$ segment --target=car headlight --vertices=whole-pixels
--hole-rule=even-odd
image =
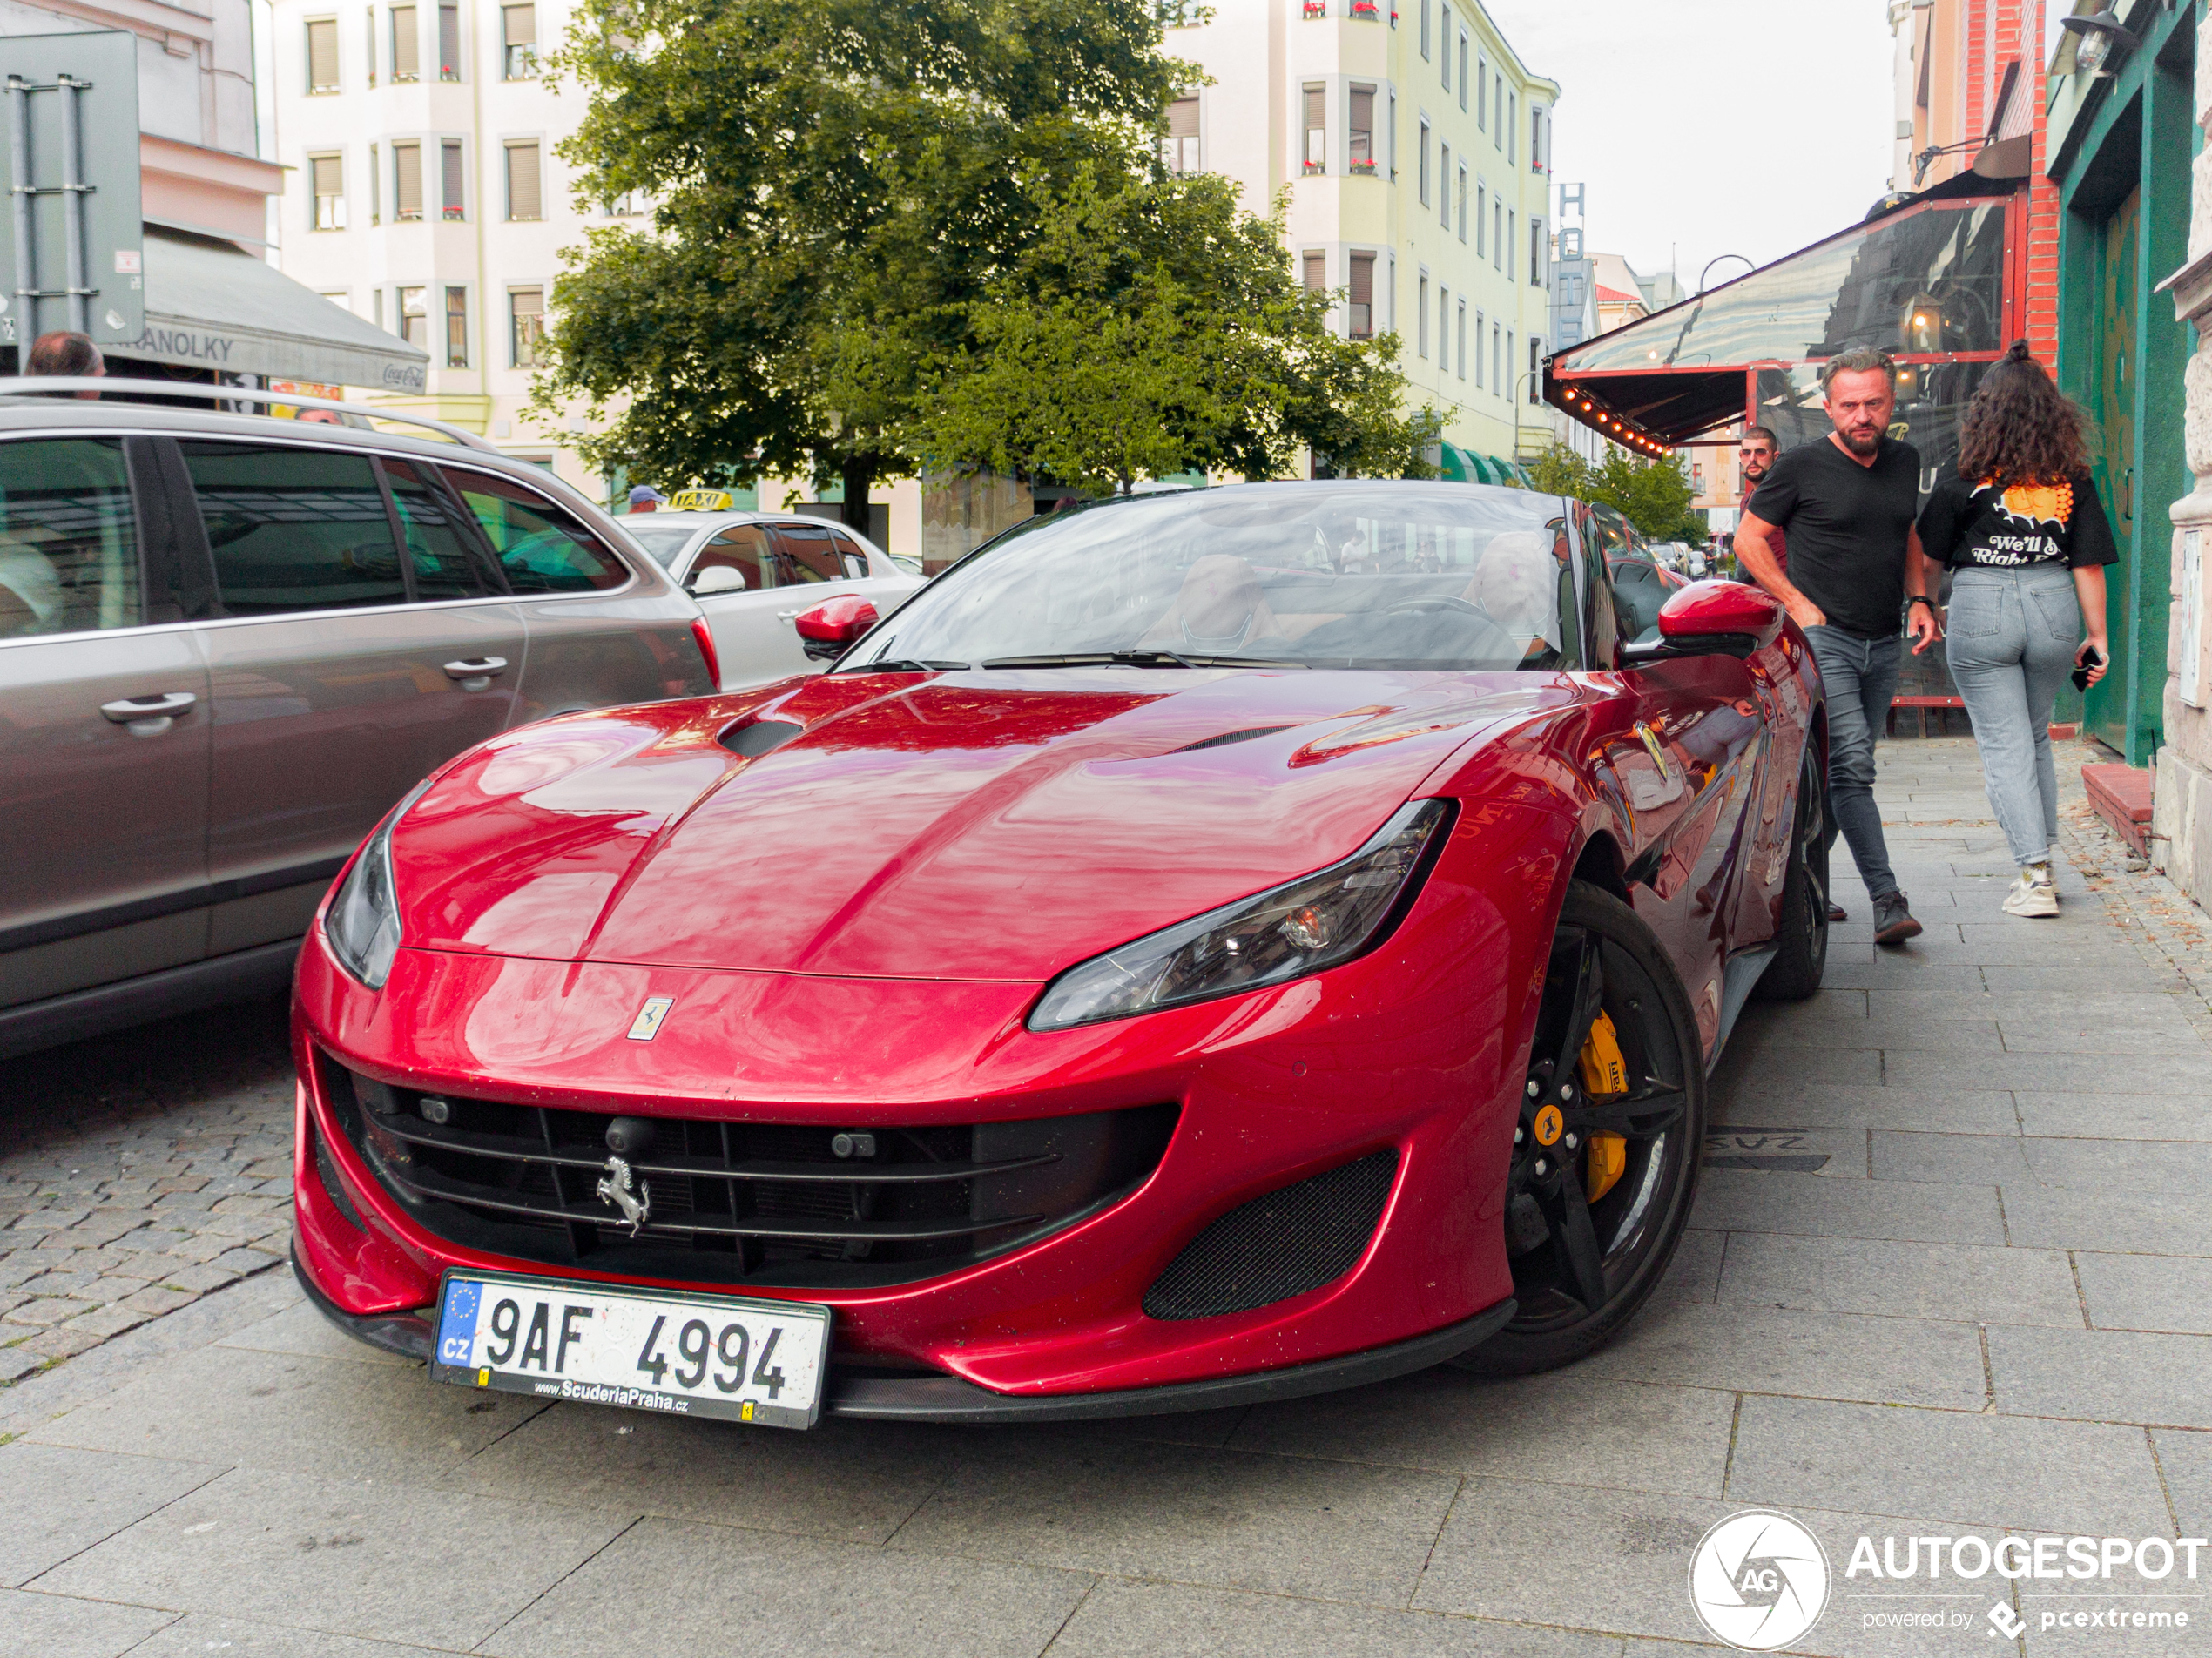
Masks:
[[[1352,857],[1322,871],[1156,933],[1065,971],[1049,986],[1027,1022],[1030,1030],[1049,1031],[1140,1014],[1275,985],[1343,963],[1381,941],[1404,913],[1441,845],[1454,811],[1452,801],[1433,799],[1407,803]]]
[[[428,778],[409,792],[370,836],[329,905],[323,923],[324,935],[332,953],[346,970],[370,989],[381,989],[402,938],[389,844],[396,823],[431,785]]]

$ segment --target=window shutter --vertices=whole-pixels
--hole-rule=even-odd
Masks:
[[[312,93],[339,91],[340,82],[338,27],[335,19],[320,19],[307,23],[309,90]]]
[[[514,220],[536,220],[542,217],[542,195],[538,143],[531,142],[509,145],[506,151],[507,168],[508,219]]]

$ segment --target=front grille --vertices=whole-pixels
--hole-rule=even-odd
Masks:
[[[699,1281],[820,1287],[867,1287],[929,1277],[1028,1242],[1126,1196],[1158,1165],[1178,1115],[1171,1104],[1017,1122],[913,1127],[701,1121],[529,1106],[387,1086],[323,1058],[324,1091],[348,1138],[385,1189],[423,1226],[454,1243],[548,1265]],[[635,1230],[599,1185],[610,1178],[609,1129],[617,1121],[651,1143],[624,1156],[632,1177],[628,1194],[651,1200]]]
[[[1148,1290],[1142,1306],[1156,1320],[1182,1320],[1244,1311],[1316,1289],[1342,1275],[1356,1263],[1375,1230],[1394,1178],[1399,1154],[1389,1148],[1263,1196],[1217,1218],[1184,1248]]]

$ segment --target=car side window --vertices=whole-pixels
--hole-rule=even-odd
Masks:
[[[140,621],[138,531],[120,441],[68,438],[0,442],[0,638],[134,626]]]
[[[853,537],[842,530],[833,529],[831,532],[832,541],[848,579],[866,579],[870,574],[870,567],[866,551]]]
[[[519,595],[559,594],[610,590],[623,585],[631,574],[617,556],[572,514],[522,485],[502,476],[448,466],[443,471],[482,527],[512,591]]]
[[[846,574],[826,525],[779,525],[776,529],[779,563],[785,582],[792,584],[813,583],[843,579]]]
[[[368,455],[314,447],[296,448],[188,440],[179,445],[205,525],[222,606],[233,616],[403,603],[408,592],[381,491]]]
[[[441,491],[408,462],[386,459],[381,462],[401,523],[418,601],[480,597],[489,591],[453,509]]]
[[[691,590],[717,591],[758,590],[777,585],[773,559],[765,529],[757,524],[735,525],[713,537],[697,555],[685,582]],[[733,583],[728,576],[709,577],[708,571],[730,570],[739,579]]]

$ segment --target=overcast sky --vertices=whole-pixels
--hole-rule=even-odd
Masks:
[[[1587,246],[1622,254],[1645,276],[1669,268],[1670,246],[1683,287],[1693,292],[1705,262],[1722,253],[1741,253],[1762,264],[1858,221],[1887,187],[1893,126],[1892,49],[1884,0],[1485,0],[1489,14],[1530,70],[1560,83],[1554,180],[1583,183]],[[1734,260],[1713,271],[1716,282],[1744,270]]]

